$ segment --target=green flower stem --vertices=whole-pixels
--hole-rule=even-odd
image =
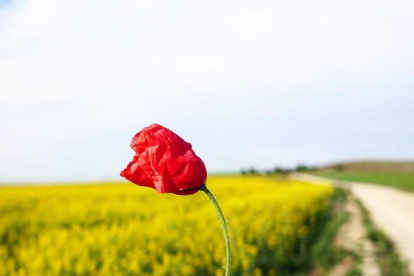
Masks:
[[[227,259],[226,260],[226,271],[225,276],[230,276],[231,274],[231,266],[232,258],[230,245],[230,241],[228,229],[226,221],[221,209],[219,205],[217,200],[210,190],[208,189],[206,185],[204,185],[199,189],[206,193],[212,203],[216,209],[218,215],[223,229],[225,241]]]

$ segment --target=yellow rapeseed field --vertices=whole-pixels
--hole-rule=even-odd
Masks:
[[[0,275],[44,276],[53,275],[154,275],[158,276],[223,275],[225,256],[224,244],[219,222],[214,208],[202,192],[187,197],[168,194],[159,194],[153,190],[128,183],[110,183],[98,185],[84,185],[0,188]],[[311,238],[313,228],[317,227],[318,216],[326,212],[328,199],[333,192],[332,188],[285,180],[274,181],[260,176],[215,176],[208,179],[208,186],[218,198],[229,223],[234,255],[233,264],[235,275],[279,275],[297,262]]]

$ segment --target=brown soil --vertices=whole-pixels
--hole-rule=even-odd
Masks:
[[[352,258],[351,256],[347,256],[343,261],[338,264],[330,271],[329,276],[346,276],[348,271],[352,268],[353,264]]]
[[[342,225],[337,234],[335,241],[335,245],[357,254],[362,257],[362,263],[360,267],[361,272],[366,276],[379,276],[381,275],[379,267],[375,260],[374,246],[371,241],[367,239],[367,235],[366,230],[363,224],[363,216],[361,210],[357,204],[355,198],[350,194],[348,202],[345,208],[349,215],[348,221],[343,225]],[[339,264],[331,271],[330,276],[337,276],[346,275],[346,273],[352,266],[352,259],[348,260],[345,260]]]

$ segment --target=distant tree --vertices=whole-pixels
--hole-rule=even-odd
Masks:
[[[253,167],[252,166],[249,170],[249,173],[252,175],[254,175],[258,174],[258,171]]]
[[[241,171],[241,175],[247,175],[248,173],[246,170],[242,169]]]
[[[335,170],[339,172],[342,172],[344,169],[344,165],[342,164],[338,164],[335,166]]]
[[[283,169],[280,167],[275,167],[274,169],[274,173],[284,173],[284,169]]]
[[[298,164],[296,167],[295,171],[300,172],[308,171],[309,169],[306,165],[302,164]]]
[[[274,173],[272,170],[266,170],[265,174],[266,172],[266,175],[270,175]]]

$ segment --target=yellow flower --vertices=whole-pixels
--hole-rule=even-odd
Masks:
[[[219,222],[204,194],[198,193],[190,197],[178,197],[174,195],[160,195],[149,189],[137,189],[133,184],[107,183],[103,185],[88,185],[0,188],[0,275],[91,275],[95,276],[112,275],[149,275],[224,275],[225,252]],[[309,235],[318,215],[326,210],[328,199],[332,193],[332,188],[291,181],[274,181],[262,177],[218,176],[209,178],[207,182],[216,195],[228,220],[234,255],[233,265],[235,273],[242,275],[261,275],[262,271],[256,267],[258,258],[267,252],[281,258],[288,252],[292,252],[297,242]],[[278,267],[269,267],[270,275],[276,275]]]

